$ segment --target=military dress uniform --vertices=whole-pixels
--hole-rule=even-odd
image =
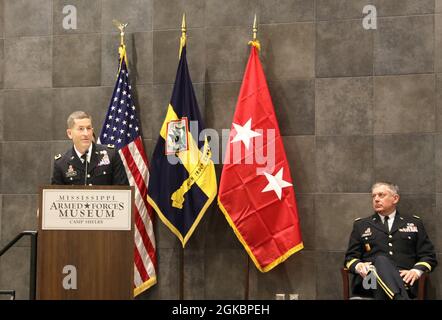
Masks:
[[[357,274],[355,267],[360,262],[371,262],[374,266],[378,257],[388,257],[388,261],[399,270],[405,270],[416,269],[426,272],[430,272],[436,267],[437,263],[434,247],[427,234],[420,218],[416,216],[401,216],[397,210],[390,232],[388,231],[377,213],[369,217],[355,220],[348,247],[345,256],[345,265],[352,273]],[[358,275],[353,278],[352,287],[353,293],[357,295],[368,295],[372,294],[363,289],[362,284],[363,278]],[[411,296],[415,295],[417,290],[416,281],[411,290]],[[399,273],[395,272],[394,277]]]
[[[93,143],[90,159],[90,161],[87,165],[87,174],[86,171],[86,164],[82,162],[75,151],[74,146],[63,155],[60,154],[55,156],[53,174],[51,183],[55,185],[129,185],[124,166],[120,157],[113,145],[102,145]]]

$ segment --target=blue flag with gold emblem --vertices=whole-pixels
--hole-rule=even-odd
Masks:
[[[150,178],[147,197],[149,202],[158,214],[163,223],[179,238],[184,247],[207,209],[216,196],[217,184],[215,171],[207,138],[199,136],[204,128],[188,69],[186,56],[185,33],[181,39],[180,58],[172,95],[165,120],[162,125],[158,141],[151,159]]]

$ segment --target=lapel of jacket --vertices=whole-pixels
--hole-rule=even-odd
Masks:
[[[375,215],[372,215],[370,222],[371,225],[377,229],[382,232],[387,233],[387,231],[384,225],[383,224],[381,219],[377,213],[373,214]]]
[[[400,215],[398,211],[396,211],[395,219],[394,219],[392,227],[390,231],[391,235],[392,234],[398,230],[399,228],[403,227],[406,223],[405,219],[402,217]]]
[[[71,148],[70,153],[68,156],[68,164],[73,166],[74,170],[84,172],[84,164],[83,164],[75,151],[74,147]]]
[[[88,173],[89,173],[98,165],[99,161],[102,157],[99,153],[99,151],[98,151],[95,143],[93,143],[91,155],[90,162],[88,169]]]

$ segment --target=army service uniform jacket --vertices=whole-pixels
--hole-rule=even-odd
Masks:
[[[401,216],[397,210],[396,215],[392,226],[389,233],[378,214],[362,219],[357,219],[354,224],[345,258],[346,267],[352,272],[356,274],[355,267],[359,262],[374,262],[375,257],[382,255],[389,257],[397,267],[401,270],[417,269],[426,272],[432,271],[437,264],[435,252],[433,245],[429,239],[422,222],[417,216],[410,217]]]
[[[93,144],[90,160],[87,167],[87,172],[86,185],[129,185],[124,166],[119,155],[112,145],[107,145]],[[55,185],[85,185],[85,165],[78,156],[73,147],[62,156],[60,155],[55,156],[52,180],[51,183]]]
[[[436,267],[437,263],[434,247],[427,234],[420,218],[416,216],[411,217],[405,216],[401,216],[397,210],[390,232],[388,232],[381,219],[377,213],[369,217],[361,219],[357,219],[354,223],[353,230],[350,237],[349,244],[345,257],[345,266],[353,273],[357,273],[355,269],[356,265],[360,262],[370,262],[374,263],[375,258],[380,255],[388,256],[395,266],[400,270],[417,269],[426,272],[430,272]],[[361,276],[353,279],[362,281]],[[353,287],[357,285],[354,280]]]

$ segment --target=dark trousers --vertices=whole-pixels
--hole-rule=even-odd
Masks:
[[[373,292],[374,298],[378,300],[392,299],[403,300],[409,300],[410,298],[402,278],[401,277],[399,271],[389,258],[384,256],[380,256],[375,259],[374,265],[376,270],[371,272],[375,272],[377,283],[376,289]]]

